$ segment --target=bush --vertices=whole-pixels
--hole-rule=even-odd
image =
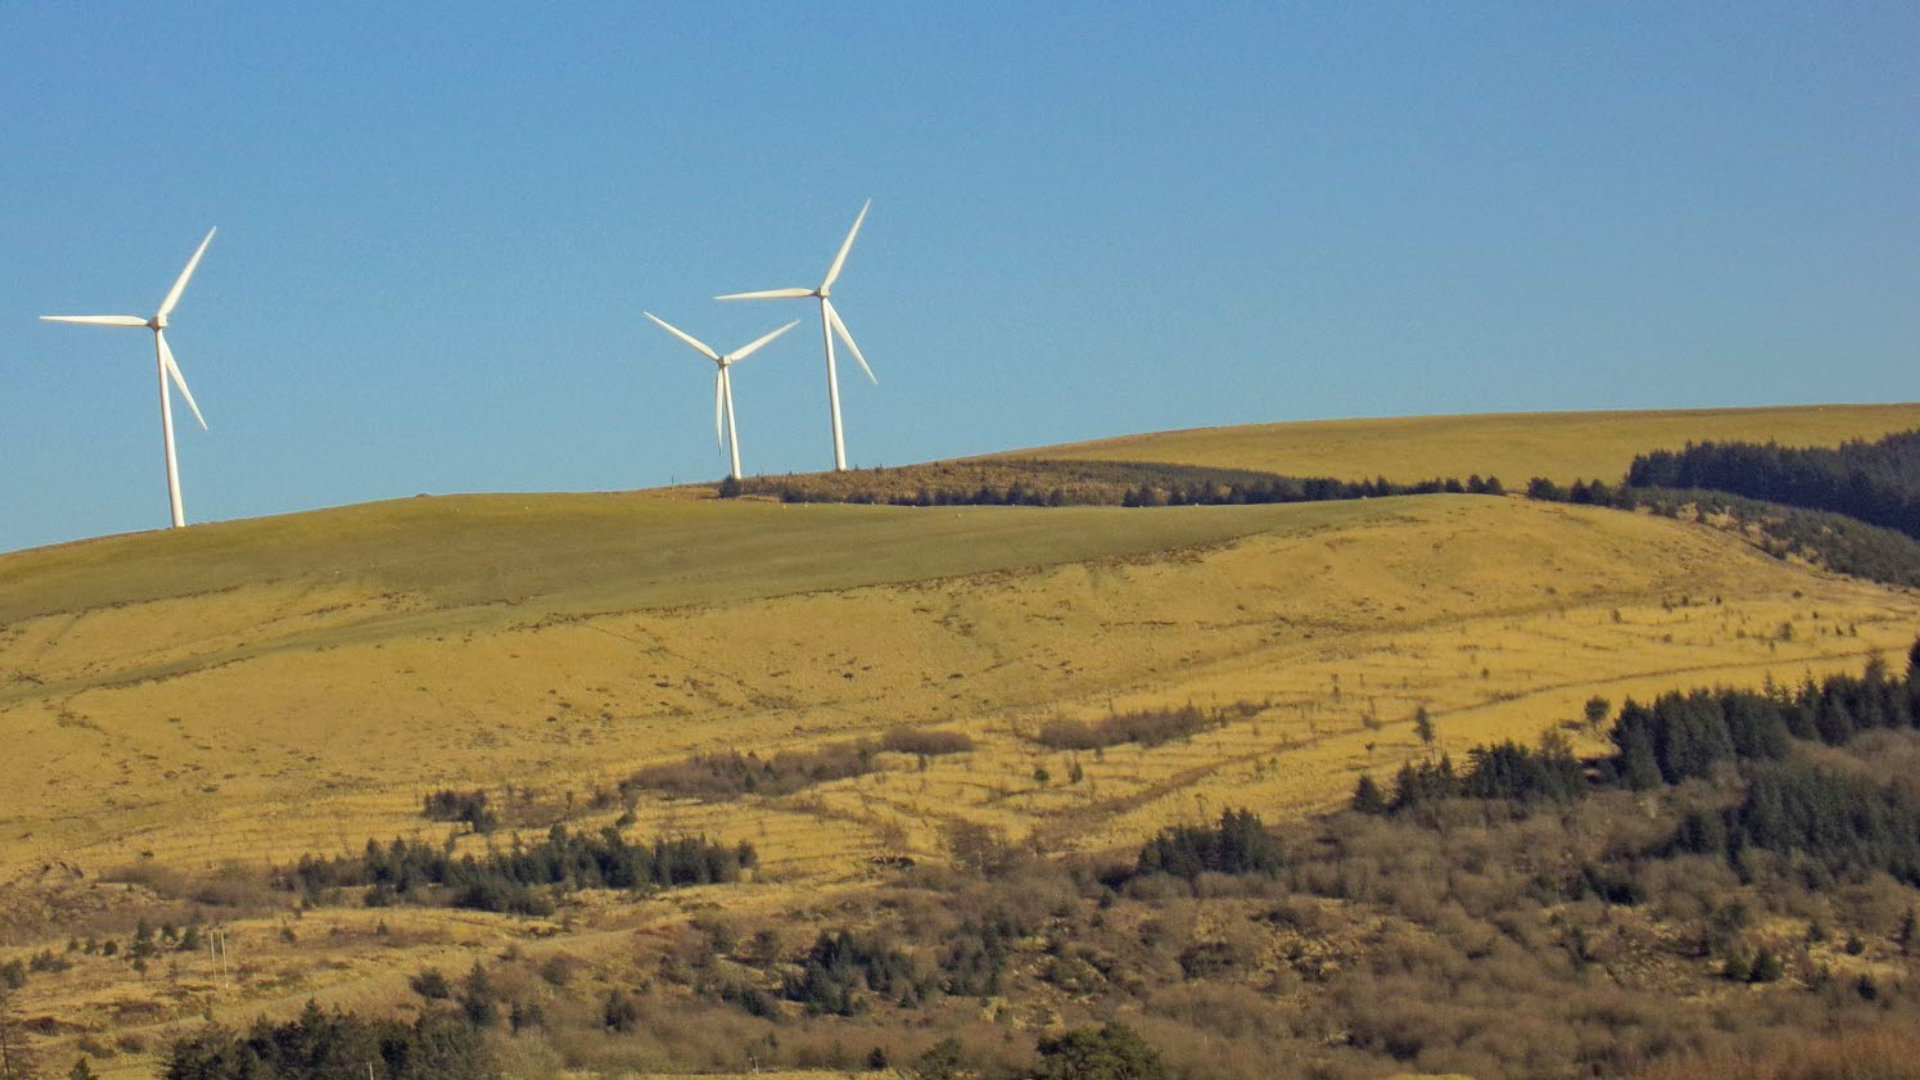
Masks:
[[[1111,715],[1095,723],[1062,719],[1049,721],[1033,736],[1033,741],[1052,750],[1092,750],[1132,743],[1151,748],[1178,739],[1183,739],[1259,712],[1258,706],[1245,702],[1222,709],[1203,710],[1191,705],[1175,709],[1145,710]]]
[[[452,994],[452,987],[444,975],[436,969],[428,968],[410,979],[410,987],[417,994],[428,1001],[449,1000]]]
[[[499,826],[499,818],[488,806],[488,796],[483,790],[463,791],[445,789],[428,794],[424,799],[423,815],[430,820],[466,822],[475,832],[490,833]]]
[[[1115,1021],[1097,1029],[1084,1028],[1040,1039],[1035,1074],[1041,1080],[1172,1080],[1172,1074],[1157,1052],[1128,1027]]]
[[[648,766],[633,773],[621,786],[623,791],[648,790],[672,796],[720,800],[751,794],[770,796],[790,794],[816,784],[862,775],[874,770],[874,747],[865,741],[831,744],[807,751],[781,751],[768,758],[738,751],[694,756],[681,761]]]

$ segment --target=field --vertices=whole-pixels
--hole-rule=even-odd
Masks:
[[[1826,446],[1920,427],[1920,403],[1882,405],[1829,405],[1720,410],[1685,410],[1443,416],[1339,420],[1170,431],[1022,451],[1017,455],[1076,461],[1129,461],[1259,470],[1286,475],[1409,481],[1431,476],[1497,475],[1509,488],[1518,489],[1536,475],[1564,484],[1580,479],[1619,480],[1636,454],[1658,449],[1680,449],[1687,441],[1775,441],[1788,446]]]
[[[433,909],[292,911],[233,918],[227,928],[245,977],[222,976],[207,953],[179,954],[150,976],[91,959],[21,991],[28,1013],[58,1018],[51,1046],[112,1032],[143,1032],[148,1045],[196,1018],[288,1014],[309,998],[369,1009],[406,1000],[405,975],[429,964],[457,972],[489,949],[591,955],[711,905],[804,918],[904,861],[941,862],[955,825],[984,825],[1046,853],[1129,851],[1161,828],[1249,805],[1274,821],[1338,805],[1365,770],[1381,775],[1428,751],[1413,730],[1417,708],[1433,716],[1439,751],[1576,727],[1583,702],[1707,684],[1788,683],[1903,655],[1920,625],[1920,596],[1771,558],[1712,526],[1618,511],[1485,496],[1432,496],[1282,506],[893,508],[720,499],[678,492],[425,498],[92,541],[0,557],[0,711],[9,777],[0,806],[0,961],[91,934],[120,935],[186,881],[217,881],[249,866],[358,852],[370,838],[448,836],[420,813],[430,790],[484,788],[532,838],[556,821],[597,829],[624,815],[635,835],[694,833],[754,843],[763,863],[751,884],[677,891],[643,905],[595,899],[553,921]],[[1177,433],[1046,453],[1342,475],[1612,475],[1664,437],[1766,433],[1826,442],[1920,423],[1920,406],[1791,411],[1418,420]],[[720,750],[802,750],[909,727],[968,735],[972,751],[927,757],[880,753],[875,771],[784,795],[703,802],[620,790],[635,769]],[[1162,745],[1050,751],[1035,738],[1047,723],[1191,705],[1226,722]],[[107,1064],[132,1077],[150,1060],[136,1048]],[[466,852],[506,839],[459,838]]]

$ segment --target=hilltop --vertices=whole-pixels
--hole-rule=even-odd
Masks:
[[[1295,476],[1330,476],[1347,481],[1381,476],[1404,481],[1430,476],[1495,475],[1516,489],[1536,475],[1563,484],[1579,479],[1619,480],[1637,453],[1679,449],[1690,441],[1773,441],[1792,446],[1831,446],[1920,426],[1920,403],[1678,410],[1452,415],[1314,421],[1178,430],[1040,448],[1005,455],[1067,461],[1117,461],[1256,470]]]

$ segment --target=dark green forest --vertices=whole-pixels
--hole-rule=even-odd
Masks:
[[[1876,441],[1853,441],[1836,448],[1796,448],[1737,442],[1688,444],[1682,451],[1657,451],[1635,457],[1625,482],[1635,488],[1710,489],[1780,504],[1837,513],[1920,540],[1920,430],[1893,434]]]

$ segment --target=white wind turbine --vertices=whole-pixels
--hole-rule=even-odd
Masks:
[[[185,524],[180,492],[170,396],[167,383],[170,378],[178,388],[204,431],[207,426],[164,336],[164,330],[169,324],[169,318],[216,231],[211,228],[152,317],[146,319],[129,315],[68,316],[64,315],[41,316],[42,320],[97,325],[128,327],[146,327],[154,330],[166,467],[172,526],[177,528]]]
[[[729,445],[731,464],[731,478],[737,481],[742,478],[731,388],[730,368],[797,325],[797,319],[730,353],[720,354],[706,344],[648,312],[642,312],[651,320],[717,364],[715,403],[716,443],[721,439],[723,414],[725,435]]]
[[[868,198],[831,264],[822,283],[816,288],[787,288],[725,295],[715,298],[721,300],[819,298],[830,403],[835,469],[842,472],[847,469],[834,352],[834,334],[838,334],[872,382],[877,386],[877,381],[860,350],[830,300],[831,289],[841,272],[851,247],[871,204]]]

